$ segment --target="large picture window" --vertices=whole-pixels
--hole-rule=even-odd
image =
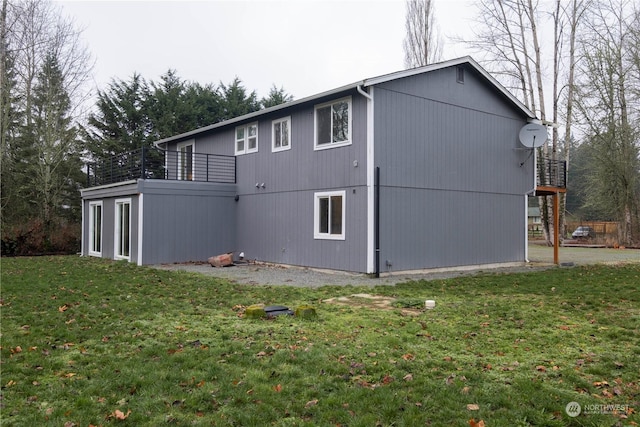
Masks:
[[[287,150],[291,148],[290,144],[291,136],[290,117],[286,117],[272,122],[272,152]]]
[[[89,202],[89,245],[88,254],[91,256],[101,256],[102,248],[102,210],[103,206],[101,201],[96,202]]]
[[[345,191],[338,191],[336,192],[329,192],[315,193],[314,210],[314,238],[319,239],[345,240]]]
[[[252,123],[247,125],[235,128],[235,154],[238,155],[250,153],[258,151],[258,123]]]
[[[130,260],[131,234],[131,199],[117,199],[115,202],[115,254],[114,258]]]
[[[346,98],[326,104],[322,104],[315,107],[315,150],[324,149],[351,144],[351,98]]]

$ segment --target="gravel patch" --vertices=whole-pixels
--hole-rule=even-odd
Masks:
[[[553,248],[532,243],[529,247],[529,263],[517,263],[506,266],[471,268],[462,268],[427,270],[413,274],[384,274],[378,279],[366,275],[335,271],[257,263],[253,264],[241,264],[229,267],[213,268],[207,263],[166,264],[153,266],[158,269],[188,271],[226,279],[237,283],[246,284],[280,286],[320,287],[328,285],[337,286],[367,286],[392,285],[414,280],[432,280],[458,277],[484,273],[508,273],[537,271],[556,267],[553,263]],[[640,250],[625,249],[575,248],[560,248],[560,262],[564,265],[559,268],[568,268],[572,265],[579,265],[603,263],[607,264],[626,263],[640,263]]]

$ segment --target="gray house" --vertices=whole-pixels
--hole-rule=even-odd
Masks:
[[[535,116],[469,56],[423,67],[372,78],[155,142],[156,148],[101,161],[88,170],[89,188],[82,191],[83,207],[82,254],[150,264],[206,260],[210,256],[227,252],[244,253],[245,258],[274,263],[368,273],[521,262],[527,258],[527,197],[536,190],[536,158],[519,144],[518,133]]]

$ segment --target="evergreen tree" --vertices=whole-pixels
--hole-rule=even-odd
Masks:
[[[278,89],[274,84],[271,88],[269,94],[261,100],[261,104],[263,108],[267,108],[282,104],[288,102],[292,101],[294,99],[292,95],[286,93],[286,91],[282,87]]]
[[[254,91],[247,95],[247,92],[240,79],[236,77],[229,85],[220,84],[222,100],[221,120],[226,120],[246,114],[260,110],[260,104],[257,98],[256,92]]]
[[[128,82],[113,78],[107,90],[98,92],[97,111],[88,118],[88,125],[84,130],[88,153],[95,159],[104,159],[114,155],[132,151],[152,145],[152,131],[148,111],[149,88],[145,80],[139,74],[134,73]]]
[[[153,132],[154,139],[166,138],[217,122],[220,116],[220,97],[213,86],[202,86],[196,83],[188,83],[180,79],[174,70],[170,70],[162,76],[159,85],[152,81],[147,105]]]
[[[45,230],[53,225],[54,219],[62,216],[62,209],[68,209],[74,205],[79,206],[79,182],[82,178],[79,146],[76,129],[69,114],[71,106],[70,98],[64,88],[64,79],[56,58],[49,54],[42,65],[34,91],[34,150],[36,155],[29,164],[28,168],[32,181],[33,200],[38,210],[39,216],[45,225]]]

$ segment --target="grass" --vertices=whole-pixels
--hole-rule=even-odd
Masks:
[[[1,334],[1,426],[156,426],[161,425],[318,426],[468,426],[471,419],[489,426],[567,426],[638,425],[640,418],[640,265],[629,265],[555,269],[539,273],[486,275],[372,288],[326,286],[318,289],[240,285],[193,274],[163,271],[99,259],[74,257],[2,258]],[[242,308],[254,303],[314,306],[319,314],[314,320],[283,316],[268,320],[243,319]],[[388,309],[322,303],[324,299],[366,293],[397,298]],[[564,407],[573,400],[583,406],[583,413],[572,419]],[[424,299],[436,299],[435,310],[416,311]]]

